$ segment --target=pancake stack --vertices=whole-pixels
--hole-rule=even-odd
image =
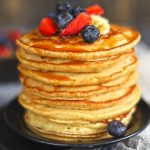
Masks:
[[[42,36],[37,29],[22,36],[21,38],[16,41],[19,46],[17,52],[17,56],[20,62],[18,68],[20,72],[20,79],[24,87],[22,92],[19,97],[19,102],[25,109],[24,119],[28,127],[34,132],[46,138],[64,141],[90,141],[108,138],[112,137],[107,132],[108,123],[113,120],[118,120],[127,125],[129,124],[136,109],[136,105],[140,98],[140,91],[137,83],[138,75],[136,70],[138,61],[134,51],[134,48],[140,39],[139,33],[133,29],[115,25],[111,25],[109,33],[100,37],[96,42],[90,44],[84,42],[80,35],[74,36],[67,38],[63,38],[58,35],[55,35],[50,37]]]

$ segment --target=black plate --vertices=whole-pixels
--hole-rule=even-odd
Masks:
[[[25,124],[23,120],[23,113],[24,111],[22,107],[18,104],[17,99],[15,99],[7,106],[4,112],[4,117],[7,124],[13,131],[23,137],[34,142],[36,142],[47,145],[70,148],[71,147],[97,147],[107,145],[114,144],[118,142],[123,141],[134,136],[138,134],[145,129],[148,124],[150,120],[150,108],[142,99],[139,103],[137,107],[137,110],[131,123],[129,127],[125,136],[121,138],[116,138],[104,140],[95,141],[88,143],[72,143],[60,142],[53,140],[49,140],[40,136],[39,136],[28,129]]]

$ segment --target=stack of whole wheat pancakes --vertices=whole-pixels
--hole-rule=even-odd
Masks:
[[[127,126],[131,120],[136,107],[136,105],[140,98],[140,91],[137,82],[137,59],[134,52],[134,46],[138,43],[140,36],[138,32],[130,28],[112,25],[108,34],[100,37],[97,41],[91,44],[84,42],[80,35],[67,38],[61,38],[58,34],[50,37],[43,36],[36,30],[24,35],[16,41],[20,48],[17,51],[17,56],[20,62],[18,67],[20,72],[20,78],[24,88],[19,98],[19,102],[26,110],[24,118],[27,125],[32,131],[46,138],[64,141],[91,141],[111,137],[107,132],[107,126],[110,121],[115,120],[119,120]]]

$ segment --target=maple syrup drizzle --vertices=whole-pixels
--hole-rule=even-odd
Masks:
[[[33,31],[35,32],[30,33],[30,39],[32,42],[31,47],[43,49],[53,51],[58,51],[67,52],[65,51],[74,52],[90,52],[92,51],[87,51],[81,47],[85,46],[89,46],[89,43],[85,43],[79,35],[67,38],[63,38],[57,35],[56,36],[48,37],[44,37],[38,34],[38,31]],[[103,40],[108,39],[109,41],[109,38],[114,36],[115,35],[119,34],[123,36],[127,41],[124,45],[128,44],[135,40],[138,36],[138,33],[131,30],[132,37],[127,35],[123,33],[126,31],[127,31],[131,32],[126,28],[122,28],[117,26],[117,27],[112,26],[109,33],[105,35],[101,36],[99,40]],[[104,48],[98,49],[102,51],[113,49],[111,48],[116,48],[122,46],[122,44],[120,44],[117,46],[114,45],[115,41],[115,37],[113,41],[112,39],[112,43],[111,45],[111,41],[108,46],[113,46],[110,48]],[[76,45],[78,47],[75,49],[68,48]]]

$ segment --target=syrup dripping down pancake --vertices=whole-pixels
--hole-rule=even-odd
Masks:
[[[79,73],[81,74],[74,73],[56,72],[45,72],[34,70],[32,70],[21,65],[18,68],[21,73],[25,76],[29,77],[33,79],[47,83],[51,85],[60,86],[83,86],[99,84],[101,83],[108,82],[108,81],[116,79],[122,76],[134,71],[136,69],[137,65],[137,60],[133,60],[135,61],[130,64],[122,63],[121,67],[117,67],[121,65],[119,64],[113,68],[107,68],[97,73]]]
[[[26,50],[19,49],[17,52],[17,56],[19,60],[24,66],[31,67],[35,70],[50,71],[67,72],[82,73],[80,72],[90,73],[95,72],[99,72],[104,69],[108,67],[110,67],[109,68],[121,63],[127,63],[131,62],[136,59],[136,57],[134,53],[127,53],[116,56],[105,58],[99,60],[93,61],[77,61],[67,60],[47,58],[46,57],[44,58],[39,56],[28,54],[24,51]]]
[[[97,85],[89,86],[80,86],[72,87],[58,86],[54,86],[29,78],[22,76],[20,76],[20,79],[22,83],[24,86],[24,90],[30,93],[33,93],[38,96],[45,97],[43,96],[49,97],[51,98],[56,97],[61,99],[65,97],[66,98],[81,98],[90,97],[99,94],[109,92],[120,89],[125,88],[135,85],[138,78],[138,76],[137,72],[133,72],[131,73],[126,75],[111,81]]]
[[[133,47],[139,42],[140,38],[140,34],[136,31],[133,29],[125,27],[123,27],[115,25],[111,25],[111,27],[110,31],[107,35],[103,36],[102,35],[96,42],[91,44],[87,43],[86,44],[80,36],[78,36],[67,38],[62,38],[58,36],[59,35],[49,37],[41,36],[41,34],[36,30],[33,31],[27,34],[26,34],[19,39],[17,40],[17,44],[24,49],[29,53],[34,55],[48,57],[53,58],[66,59],[84,61],[95,60],[101,58],[111,57],[112,56],[129,52],[131,52]]]
[[[70,98],[70,99],[65,98],[65,97],[60,99],[56,97],[53,98],[49,97],[49,98],[37,96],[34,94],[29,93],[25,92],[24,92],[20,95],[20,99],[23,99],[27,101],[30,100],[32,100],[33,103],[39,104],[51,107],[52,108],[64,109],[85,110],[93,110],[100,109],[104,108],[111,107],[117,104],[122,103],[127,100],[124,98],[129,96],[131,93],[135,93],[135,88],[138,88],[134,86],[132,86],[132,87],[124,89],[116,90],[117,91],[108,92],[97,95],[96,95],[92,97],[81,99]]]

